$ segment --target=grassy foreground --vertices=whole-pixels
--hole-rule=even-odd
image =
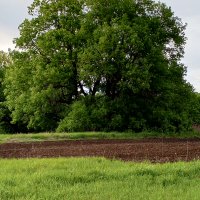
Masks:
[[[200,138],[200,132],[190,131],[192,132],[180,133],[169,133],[149,132],[142,132],[138,133],[128,132],[87,132],[65,133],[49,133],[19,134],[0,134],[0,143],[11,142],[24,142],[54,140],[64,140],[91,139],[132,139],[153,138],[174,138]]]
[[[156,199],[167,200],[174,200],[172,199],[182,200],[186,199],[191,200],[200,199],[200,192],[199,188],[200,182],[200,161],[187,163],[161,164],[139,163],[126,163],[119,161],[112,161],[101,158],[59,158],[55,159],[36,159],[14,160],[0,160],[1,169],[0,172],[0,199],[4,200],[11,199],[36,200],[40,199],[57,200],[99,200],[106,199],[104,200],[139,199],[144,200],[148,199],[152,200]]]

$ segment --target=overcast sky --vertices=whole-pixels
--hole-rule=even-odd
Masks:
[[[186,79],[193,85],[196,91],[200,92],[200,69],[199,65],[200,65],[198,61],[200,53],[200,14],[199,10],[200,6],[200,1],[196,0],[189,0],[191,1],[186,0],[180,1],[182,0],[160,0],[170,6],[174,12],[176,16],[181,17],[182,21],[188,24],[186,32],[186,35],[188,39],[185,48],[185,56],[182,62],[186,65],[188,70]],[[14,45],[12,44],[13,38],[19,37],[18,27],[24,19],[28,17],[27,6],[31,4],[34,0],[0,0],[0,50],[8,51],[8,48],[14,49]]]

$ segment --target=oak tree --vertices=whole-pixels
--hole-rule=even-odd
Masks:
[[[179,18],[175,16],[171,9],[161,2],[157,3],[151,0],[35,0],[29,8],[30,19],[26,19],[19,27],[20,37],[15,40],[16,45],[20,50],[13,53],[13,62],[6,73],[5,84],[5,91],[7,104],[12,114],[13,122],[21,121],[30,128],[38,130],[54,130],[58,126],[58,131],[105,130],[125,130],[129,129],[137,131],[148,129],[152,129],[176,131],[187,129],[191,126],[192,121],[188,120],[193,89],[184,79],[186,68],[180,61],[184,54],[184,47],[186,39],[184,32],[185,26]]]

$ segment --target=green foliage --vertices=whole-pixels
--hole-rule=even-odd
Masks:
[[[101,96],[100,100],[99,98],[93,99],[95,98],[85,98],[79,101],[74,102],[71,106],[67,114],[66,112],[66,117],[60,122],[58,127],[57,130],[58,132],[73,131],[71,132],[78,131],[103,131],[108,125],[107,118],[106,118],[108,110],[105,108],[106,104],[104,100]]]
[[[7,107],[5,103],[6,102],[0,102],[0,131],[1,135],[3,133],[10,133],[14,132],[14,127],[11,123],[11,119],[12,120],[10,116],[10,112]]]
[[[71,107],[71,110],[67,116],[60,122],[58,127],[57,130],[58,132],[73,131],[71,132],[78,131],[85,131],[90,130],[91,123],[90,120],[88,111],[84,103],[77,101],[79,102],[74,102]]]
[[[16,46],[21,49],[12,53],[13,62],[7,70],[4,83],[5,87],[6,103],[11,113],[13,123],[20,123],[29,128],[38,131],[46,131],[50,130],[67,131],[105,130],[110,131],[115,130],[120,131],[129,130],[140,131],[150,129],[154,130],[178,132],[188,130],[194,121],[190,118],[192,109],[193,89],[184,79],[186,68],[179,62],[184,53],[185,37],[184,32],[185,26],[179,18],[175,16],[169,7],[162,3],[156,3],[150,0],[138,1],[126,0],[122,1],[112,0],[85,0],[81,1],[75,0],[56,0],[35,0],[29,8],[29,13],[32,17],[30,20],[26,19],[20,26],[20,37],[15,40]]]
[[[191,116],[190,116],[193,122],[193,124],[198,125],[200,124],[200,95],[199,93],[195,93],[194,95],[193,93],[193,98],[191,104],[191,109],[192,107],[191,112]]]
[[[8,132],[10,133],[14,131],[14,127],[11,123],[12,118],[11,120],[10,114],[11,114],[7,106],[5,101],[4,88],[3,83],[6,69],[12,62],[11,58],[8,53],[1,51],[0,52],[0,133],[4,133]]]
[[[199,189],[200,179],[199,180],[200,172],[199,161],[184,163],[185,162],[161,164],[137,163],[115,161],[107,160],[103,158],[61,158],[55,159],[26,159],[16,160],[8,159],[0,160],[1,164],[0,179],[0,195],[2,199],[26,199],[35,200],[39,199],[58,200],[62,199],[77,200],[84,200],[91,199],[100,200],[105,199],[116,200],[143,199],[148,199],[155,200],[160,199],[187,200],[191,199],[198,200],[200,195]]]

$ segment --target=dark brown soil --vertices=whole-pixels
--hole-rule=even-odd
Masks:
[[[0,158],[22,158],[35,157],[39,158],[50,157],[81,157],[83,156],[88,157],[99,156],[108,158],[113,159],[120,159],[126,161],[142,161],[147,160],[153,162],[171,162],[183,160],[184,161],[188,161],[198,159],[200,158],[200,139],[145,139],[141,140],[88,140],[66,141],[49,141],[43,142],[21,143],[8,143],[0,145]]]

